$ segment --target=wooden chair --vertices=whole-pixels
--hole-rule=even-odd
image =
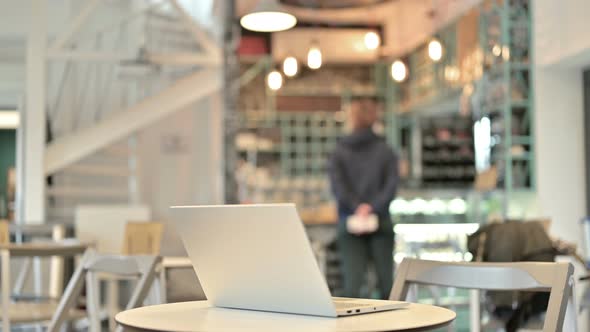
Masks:
[[[4,220],[0,220],[0,244],[8,244],[9,242],[9,225],[8,221]]]
[[[412,259],[406,258],[402,262],[398,270],[389,300],[405,300],[408,294],[409,285],[413,284],[430,285],[479,290],[507,290],[511,291],[522,290],[544,292],[550,292],[550,297],[543,327],[543,332],[555,332],[562,331],[567,304],[571,297],[574,281],[572,276],[573,272],[573,265],[566,263],[543,263],[533,262],[511,263],[453,263]]]
[[[163,233],[163,224],[156,222],[128,222],[125,227],[125,231],[122,252],[125,255],[160,255],[161,242]]]
[[[106,274],[120,276],[124,278],[133,278],[138,280],[127,305],[126,310],[141,306],[149,290],[156,275],[156,270],[161,261],[161,256],[133,256],[101,255],[92,250],[88,249],[71,279],[61,299],[49,326],[48,332],[59,331],[63,323],[68,319],[67,314],[74,306],[79,297],[85,281],[87,292],[87,311],[90,322],[90,332],[101,332],[99,314],[99,299],[98,274]],[[120,326],[115,330],[122,331]]]

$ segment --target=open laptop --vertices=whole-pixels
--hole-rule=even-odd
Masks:
[[[345,316],[396,309],[408,306],[406,302],[342,298],[332,298],[323,276],[320,271],[310,246],[302,223],[299,218],[294,204],[265,204],[260,205],[180,206],[172,207],[174,224],[182,240],[209,302],[214,306],[222,307],[332,317]]]

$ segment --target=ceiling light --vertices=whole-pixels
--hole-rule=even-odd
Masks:
[[[307,63],[309,68],[312,69],[318,69],[321,67],[322,63],[322,54],[320,48],[314,45],[313,43],[308,52],[307,59]]]
[[[244,28],[252,31],[267,32],[273,32],[287,30],[295,26],[298,20],[293,15],[282,10],[276,0],[260,0],[253,11],[245,15],[241,18],[240,23]]]
[[[459,80],[460,78],[460,71],[458,67],[456,66],[450,65],[452,66],[445,66],[444,71],[444,76],[447,81],[451,82],[455,82]]]
[[[407,76],[407,69],[405,65],[402,61],[398,60],[397,60],[392,64],[391,69],[391,74],[393,79],[397,82],[401,82],[405,80]]]
[[[375,32],[371,31],[366,33],[364,37],[364,41],[365,45],[368,50],[373,50],[377,49],[380,45],[381,41],[379,35]]]
[[[296,58],[291,56],[288,56],[283,62],[283,73],[288,77],[292,77],[296,75],[298,71],[298,63]]]
[[[19,113],[16,111],[0,111],[0,129],[14,129],[18,128],[20,120]]]
[[[428,54],[431,60],[437,62],[441,60],[443,52],[443,48],[442,45],[439,40],[435,39],[434,39],[429,42],[428,47]]]
[[[503,46],[502,49],[502,56],[505,61],[509,61],[510,59],[510,48],[507,46]]]
[[[495,44],[492,49],[492,53],[495,57],[499,57],[501,55],[502,51],[501,47],[499,46],[501,45]]]
[[[270,72],[267,77],[267,84],[269,88],[270,89],[274,91],[278,90],[282,87],[283,81],[282,75],[277,71],[275,70],[271,72]]]

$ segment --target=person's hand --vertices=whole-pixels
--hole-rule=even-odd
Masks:
[[[355,215],[365,218],[369,216],[372,212],[372,210],[373,210],[371,205],[366,203],[362,203],[357,207],[355,211]]]

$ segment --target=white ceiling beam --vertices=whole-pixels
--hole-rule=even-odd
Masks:
[[[48,145],[45,151],[45,159],[44,170],[46,175],[52,174],[111,144],[120,140],[145,127],[150,125],[183,108],[219,90],[222,84],[222,75],[218,69],[205,69],[181,79],[159,93],[146,98],[138,103],[124,110],[117,112],[93,126],[55,140]]]
[[[62,33],[56,38],[55,42],[49,48],[51,51],[62,50],[71,39],[80,29],[87,19],[97,7],[101,0],[88,0],[85,6],[78,14],[74,19],[69,27]]]
[[[209,55],[216,57],[221,57],[222,53],[220,47],[216,43],[206,32],[186,11],[178,2],[177,0],[169,0],[171,5],[173,6],[180,15],[183,22],[187,28],[195,38],[199,45],[204,48]]]
[[[150,53],[148,56],[149,61],[157,64],[164,65],[198,65],[216,67],[220,66],[222,62],[221,58],[208,55],[199,54],[191,53],[172,53],[168,54],[162,53]]]

